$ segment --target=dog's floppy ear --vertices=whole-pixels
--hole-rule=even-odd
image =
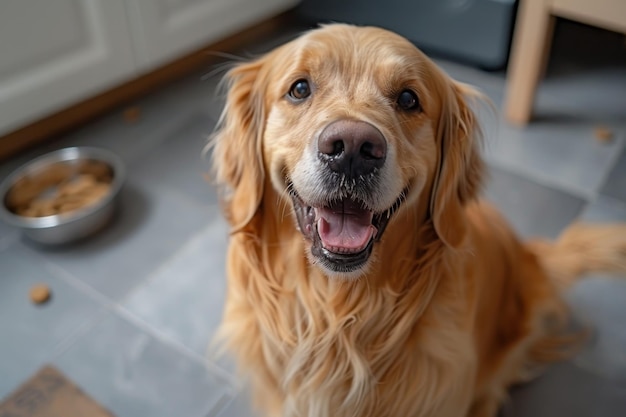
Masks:
[[[482,98],[481,94],[469,86],[447,79],[442,96],[442,109],[437,129],[437,137],[440,148],[438,165],[430,202],[430,211],[436,233],[443,242],[449,247],[456,248],[461,245],[466,234],[467,224],[463,209],[464,204],[477,196],[482,182],[484,165],[479,152],[479,139],[481,134],[476,115],[467,102],[468,98]]]
[[[213,174],[214,179],[220,188],[220,195],[226,216],[234,231],[239,231],[249,224],[257,212],[263,197],[265,173],[262,152],[262,139],[265,122],[264,95],[260,90],[262,85],[259,76],[264,62],[261,58],[254,61],[238,64],[227,73],[223,81],[227,90],[225,106],[215,132],[211,138]]]

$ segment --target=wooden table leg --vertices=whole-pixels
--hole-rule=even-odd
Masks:
[[[508,68],[507,83],[504,107],[504,115],[510,123],[518,125],[526,125],[531,117],[536,89],[545,67],[552,39],[555,17],[551,15],[548,0],[522,0],[519,8],[514,37],[510,63]]]

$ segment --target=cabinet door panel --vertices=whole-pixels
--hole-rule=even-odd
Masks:
[[[77,101],[88,97],[136,74],[136,70],[124,0],[2,0],[0,7],[0,134],[9,132],[31,121],[45,116]]]
[[[283,11],[296,4],[299,0],[129,0],[131,24],[136,44],[137,55],[142,68],[152,68],[168,60],[182,55],[206,44],[228,36],[243,28]]]

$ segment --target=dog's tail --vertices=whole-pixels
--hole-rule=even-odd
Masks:
[[[539,241],[529,242],[529,248],[536,253],[547,272],[561,289],[567,288],[576,282],[580,277],[592,272],[622,274],[626,277],[626,224],[597,224],[575,223],[566,229],[555,242]]]

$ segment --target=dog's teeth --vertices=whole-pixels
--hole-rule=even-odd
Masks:
[[[360,247],[351,249],[335,246],[324,246],[324,248],[332,252],[339,254],[348,254],[357,253],[363,251],[367,246],[367,244],[365,244]]]

